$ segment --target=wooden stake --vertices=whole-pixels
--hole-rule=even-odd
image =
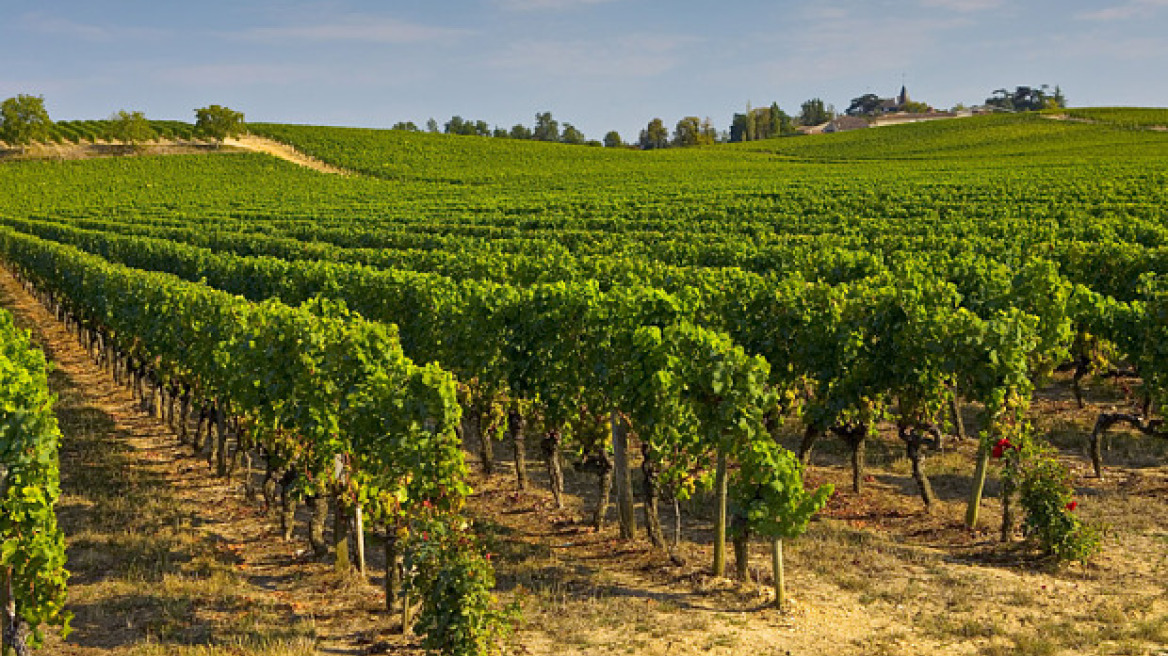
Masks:
[[[782,540],[775,537],[772,541],[772,563],[775,591],[775,597],[774,604],[776,608],[781,610],[785,604],[786,600],[785,587],[785,579],[783,559],[783,547]]]

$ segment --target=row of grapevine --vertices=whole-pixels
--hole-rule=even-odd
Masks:
[[[877,420],[898,415],[908,437],[906,447],[917,464],[922,453],[916,440],[939,421],[938,412],[955,386],[971,400],[982,401],[994,417],[1002,406],[1002,389],[1017,389],[1029,367],[1048,366],[1064,353],[1071,334],[1065,306],[1068,286],[1042,265],[1025,268],[1017,280],[978,289],[987,322],[960,304],[962,296],[952,284],[934,288],[923,271],[902,270],[852,285],[807,284],[794,277],[777,282],[743,273],[682,286],[675,295],[641,286],[601,293],[593,284],[554,284],[515,289],[404,272],[367,270],[351,266],[216,254],[162,240],[95,234],[61,227],[55,232],[103,255],[143,268],[159,268],[257,299],[276,296],[290,301],[327,293],[372,319],[400,324],[411,356],[439,361],[467,380],[476,380],[490,389],[506,389],[560,410],[551,415],[563,417],[576,405],[625,408],[643,386],[641,379],[617,388],[608,374],[644,354],[626,346],[641,327],[693,320],[729,333],[737,342],[779,366],[769,384],[779,390],[814,389],[803,401],[807,427],[816,434],[829,430],[849,436],[855,453],[855,487],[862,479],[864,440]],[[960,340],[939,327],[913,329],[933,338],[903,336],[894,317],[914,313],[931,321],[958,321]],[[1021,324],[1029,327],[1021,333],[997,327],[1000,320],[1016,324],[1026,315],[994,317],[1014,305],[1036,313]],[[878,364],[891,359],[910,364],[899,383],[889,378],[894,369]],[[936,367],[928,389],[919,390],[922,367]],[[552,420],[546,433],[559,439],[565,427]],[[1015,346],[989,342],[998,334],[1007,334]],[[921,480],[922,496],[930,504],[927,480]],[[981,279],[972,273],[963,279],[966,287]],[[883,345],[884,351],[865,348],[868,341]],[[581,372],[606,372],[592,381]],[[918,398],[919,408],[905,405],[908,398]]]
[[[369,291],[383,285],[369,282],[353,285],[354,280],[371,280],[373,273],[352,267],[304,263],[299,264],[265,258],[232,260],[230,264],[206,264],[207,253],[199,254],[163,243],[120,239],[98,231],[84,238],[84,232],[62,226],[36,225],[33,231],[74,242],[79,239],[108,257],[131,257],[135,266],[153,267],[161,266],[195,280],[206,275],[218,285],[260,298],[275,294],[283,298],[302,299],[315,293],[328,293],[333,286],[340,284],[339,297],[378,320],[397,321],[399,316],[414,317],[423,316],[428,308],[443,306],[441,301],[427,301],[431,292],[401,294],[384,287],[380,293]],[[1012,307],[1019,307],[1040,318],[1040,348],[1030,356],[1031,365],[1041,364],[1033,374],[1050,369],[1070,346],[1070,322],[1065,305],[1070,289],[1064,282],[1050,276],[1050,266],[1037,259],[1015,271],[1010,267],[982,257],[944,257],[944,253],[931,253],[926,256],[934,273],[940,273],[958,285],[960,306],[982,316]],[[699,289],[708,300],[702,314],[703,322],[734,333],[749,317],[736,321],[720,320],[721,310],[711,315],[707,310],[725,304],[726,292],[758,285],[749,275],[704,272],[658,268],[648,279],[638,280],[621,264],[621,283],[638,285],[669,280],[668,292],[683,294],[686,289]],[[273,251],[271,247],[281,243],[275,238],[241,233],[243,248],[230,240],[230,235],[215,236],[213,244],[246,251],[277,252],[283,257],[295,257],[298,243],[286,240]],[[409,340],[414,349],[424,343],[434,325],[467,324],[474,326],[492,326],[499,321],[484,322],[484,316],[475,315],[431,323],[416,320],[402,322],[417,338]],[[493,380],[494,389],[515,385],[514,377],[485,376],[480,370],[459,369],[463,378]],[[368,299],[380,299],[388,295],[416,299],[412,306],[390,308],[369,306]],[[168,236],[208,243],[193,230],[165,229],[160,232]],[[826,425],[821,422],[814,426],[808,425],[814,433],[829,430],[843,434],[855,434],[856,428]],[[425,357],[451,363],[449,352],[431,348],[424,351]],[[439,289],[459,285],[424,276],[423,288],[430,289],[437,282]],[[158,233],[159,229],[141,226],[125,232]],[[910,453],[919,455],[919,447],[910,439],[905,439]],[[304,250],[320,253],[321,244],[304,243]],[[465,295],[465,279],[457,291],[442,294]],[[769,344],[770,335],[752,338]],[[869,265],[872,274],[883,271],[882,267]],[[367,289],[358,296],[348,294],[355,289]],[[343,255],[346,251],[331,249],[324,252]],[[862,450],[862,441],[857,440],[856,451]],[[13,222],[29,227],[34,222]],[[857,457],[856,470],[862,465],[862,459]],[[1122,283],[1108,280],[1113,288]],[[300,284],[289,286],[292,280],[301,280]],[[496,274],[494,278],[506,279],[507,275]],[[886,417],[888,413],[877,413],[876,418]],[[387,275],[409,275],[390,271]],[[246,280],[246,288],[237,286]],[[905,435],[924,433],[909,431]]]
[[[49,131],[50,140],[60,143],[71,143],[78,144],[85,142],[95,143],[100,140],[110,139],[113,131],[111,120],[76,120],[74,121],[55,121]],[[195,128],[193,124],[172,120],[150,120],[149,125],[159,139],[178,139],[189,140],[195,136]]]
[[[42,352],[31,345],[28,333],[15,327],[11,314],[0,309],[0,623],[0,653],[10,647],[20,656],[43,641],[42,625],[59,625],[64,633],[68,633],[71,614],[64,609],[67,578],[64,535],[57,525],[55,506],[60,495],[58,453],[59,429],[52,411],[53,397],[48,388],[46,361]]]
[[[1160,109],[1120,107],[1097,107],[1095,108],[1079,108],[1065,110],[1065,115],[1071,118],[1131,128],[1151,128],[1168,129],[1168,110]]]
[[[380,320],[398,319],[404,327],[403,342],[416,358],[437,360],[470,379],[541,401],[547,436],[563,434],[572,411],[582,403],[595,407],[626,407],[625,401],[645,387],[644,379],[621,373],[625,364],[646,357],[634,338],[643,326],[684,324],[681,301],[650,289],[631,294],[601,295],[593,285],[553,285],[526,291],[497,286],[473,288],[461,283],[456,289],[433,276],[403,273],[394,278],[374,271],[380,276],[362,284],[352,277],[331,289],[332,295]],[[290,272],[283,261],[264,258],[251,261],[211,256],[203,261],[196,278],[254,298],[308,299],[331,290],[324,283],[328,269],[302,267],[300,275]],[[189,278],[197,272],[181,268],[192,261],[176,249],[178,245],[139,239],[136,248],[105,252],[119,260],[137,252],[133,265],[142,266],[148,256],[153,267],[166,267]],[[10,246],[54,250],[49,244],[8,232],[4,238]],[[717,359],[700,355],[712,349],[691,341],[691,361],[716,366]],[[597,372],[598,378],[592,385],[578,374],[580,370]],[[755,387],[755,404],[762,407],[767,390]],[[703,339],[714,339],[711,332],[695,327]],[[573,322],[570,317],[587,317],[585,322]],[[637,420],[637,427],[649,425]]]
[[[243,416],[246,428],[239,437],[241,448],[258,447],[282,460],[299,478],[299,487],[318,498],[333,497],[342,516],[359,504],[393,537],[423,516],[459,531],[467,523],[458,514],[467,491],[464,462],[454,430],[459,414],[452,377],[434,365],[415,366],[403,355],[392,328],[361,320],[323,302],[296,309],[274,301],[257,304],[167,275],[130,269],[69,249],[6,237],[0,238],[0,249],[11,266],[41,294],[46,303],[83,332],[87,345],[106,362],[144,374],[187,404],[193,398],[215,409],[222,437],[225,416]],[[483,616],[460,611],[487,581],[463,587],[464,596],[447,596],[448,606],[438,610],[461,620],[464,640],[477,640]],[[444,582],[441,566],[432,579],[412,578],[415,598],[428,595]],[[389,590],[391,604],[399,591]]]
[[[1017,265],[998,264],[993,259],[960,257],[957,265],[938,259],[938,254],[932,253],[927,245],[919,243],[920,250],[925,251],[934,271],[949,271],[945,277],[956,282],[962,296],[961,305],[983,316],[987,310],[1005,309],[1017,303],[1011,299],[1013,288],[1010,279],[1015,276],[1011,269]],[[607,283],[602,281],[602,290],[609,284],[634,284],[667,285],[667,291],[676,292],[689,288],[707,289],[714,287],[733,289],[744,281],[733,275],[719,279],[706,273],[696,274],[690,272],[657,268],[650,269],[651,274],[646,278],[628,277],[628,269],[637,270],[635,265],[627,267],[621,262],[616,269],[622,272]],[[276,239],[268,240],[258,234],[246,242],[246,250],[254,249],[286,257],[294,257],[296,244],[284,242],[276,252],[271,249]],[[569,279],[589,279],[592,272],[605,266],[605,262],[620,261],[615,258],[596,258],[596,265],[579,269],[577,264],[568,259],[560,268]],[[1124,278],[1105,278],[1100,283],[1099,268],[1090,266],[1090,260],[1077,271],[1092,274],[1095,285],[1105,284],[1113,288],[1123,288]],[[484,255],[477,270],[488,272],[494,270],[507,271],[509,265],[492,263],[507,261]],[[321,244],[305,244],[304,251],[319,253],[314,257],[333,256],[345,257],[347,251],[327,250],[320,252]],[[858,270],[867,276],[877,272],[883,268],[877,262],[866,264]],[[411,258],[406,267],[434,270],[434,266]],[[235,242],[227,238],[216,238],[214,246],[235,249]],[[904,249],[889,251],[887,257],[891,259],[913,250],[911,241]],[[467,276],[443,264],[439,269],[461,280]],[[855,274],[845,274],[840,277],[828,278],[826,282],[840,282],[850,280]],[[1145,268],[1147,262],[1135,262],[1125,270],[1139,271]],[[983,241],[971,239],[952,243],[961,247]],[[510,283],[510,276],[504,273],[491,276],[491,278]],[[1062,325],[1056,316],[1044,323],[1053,326]],[[1095,262],[1102,258],[1099,247],[1092,250]],[[841,257],[863,252],[840,249]],[[770,271],[775,275],[787,275],[781,267]],[[474,247],[470,247],[471,255],[460,260],[474,260]],[[808,256],[797,256],[793,259],[809,258],[813,249],[807,249]],[[457,254],[442,261],[447,262],[460,259]],[[519,274],[514,282],[530,280]],[[846,267],[823,267],[846,272]],[[529,265],[531,271],[538,269],[538,262]],[[453,250],[457,247],[457,242],[452,242],[448,247]],[[811,279],[822,279],[822,275],[810,275]],[[830,264],[832,258],[826,258],[822,262]],[[420,303],[418,307],[424,311],[426,304]],[[696,276],[700,276],[697,284],[692,283]],[[188,230],[188,235],[198,233]],[[168,232],[168,237],[177,235]],[[315,283],[308,291],[316,288]],[[268,295],[260,292],[260,297]],[[1026,311],[1036,311],[1029,307]],[[551,279],[557,277],[553,272]]]

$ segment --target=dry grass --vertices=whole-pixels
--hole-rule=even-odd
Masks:
[[[99,140],[95,143],[58,143],[35,144],[23,149],[0,147],[0,162],[13,161],[51,160],[56,161],[135,156],[206,154],[217,152],[229,152],[232,148],[217,148],[213,143],[195,140],[178,141],[174,140],[162,140],[141,144],[136,147]]]
[[[1108,526],[1105,555],[1092,565],[1055,566],[1019,541],[1003,545],[998,539],[998,484],[991,475],[978,531],[962,528],[975,441],[947,442],[944,452],[930,454],[924,465],[940,500],[930,513],[922,508],[900,443],[888,427],[870,443],[869,478],[861,495],[851,494],[846,449],[830,439],[817,445],[809,482],[834,482],[840,491],[807,534],[787,547],[788,586],[796,601],[784,615],[766,609],[770,579],[764,545],[755,545],[750,582],[737,582],[709,577],[709,500],[698,497],[687,511],[680,552],[688,563],[678,568],[643,542],[620,543],[612,526],[597,534],[578,520],[593,501],[591,477],[569,471],[574,506],[565,511],[553,510],[535,466],[535,491],[515,493],[510,471],[474,483],[480,491],[472,501],[499,554],[500,587],[505,598],[522,597],[527,618],[517,638],[528,652],[541,654],[672,653],[1015,654],[1125,653],[1159,655],[1168,647],[1168,547],[1168,446],[1138,434],[1117,432],[1107,453],[1109,472],[1104,482],[1091,478],[1084,445],[1101,403],[1116,400],[1117,391],[1102,383],[1088,390],[1088,408],[1077,409],[1065,378],[1058,378],[1036,398],[1033,417],[1075,474],[1083,517]],[[661,510],[668,529],[673,519],[666,503]]]
[[[291,619],[276,600],[255,592],[215,534],[202,529],[206,522],[157,470],[142,466],[142,460],[159,462],[168,456],[158,451],[143,451],[122,422],[94,410],[89,395],[60,368],[52,374],[51,384],[58,395],[57,414],[66,438],[61,448],[63,496],[59,506],[60,521],[68,537],[69,568],[73,571],[69,607],[76,615],[69,641],[53,648],[67,654],[72,647],[137,654],[166,653],[215,654],[292,654],[313,653],[317,635],[311,619]]]

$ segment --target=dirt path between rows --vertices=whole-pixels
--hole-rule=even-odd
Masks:
[[[216,478],[203,457],[195,457],[164,423],[143,413],[127,388],[120,387],[91,361],[73,337],[0,266],[0,302],[34,338],[53,364],[50,383],[58,399],[55,410],[63,431],[61,450],[62,496],[57,512],[68,543],[70,579],[68,609],[75,613],[74,632],[64,641],[52,635],[43,653],[62,655],[121,654],[225,654],[254,653],[277,655],[380,653],[391,645],[412,654],[411,642],[393,636],[392,623],[381,611],[384,599],[378,587],[336,575],[331,566],[308,559],[303,522],[298,523],[296,541],[282,542],[274,519],[264,514],[262,503],[245,500],[241,481]],[[220,645],[223,651],[200,651],[200,645]]]
[[[319,172],[346,176],[355,174],[347,170],[329,164],[299,151],[287,144],[254,135],[245,135],[235,138],[229,138],[224,141],[224,145],[241,149],[268,154]]]

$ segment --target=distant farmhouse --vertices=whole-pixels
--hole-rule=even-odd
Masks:
[[[844,116],[838,117],[831,121],[826,125],[822,127],[822,133],[832,133],[869,128],[869,122],[861,117],[851,116]]]
[[[882,98],[870,93],[854,99],[844,114],[824,125],[808,130],[809,133],[832,133],[904,123],[954,118],[959,115],[952,112],[939,112],[924,102],[912,101],[906,88],[903,84],[899,94],[892,98]]]

